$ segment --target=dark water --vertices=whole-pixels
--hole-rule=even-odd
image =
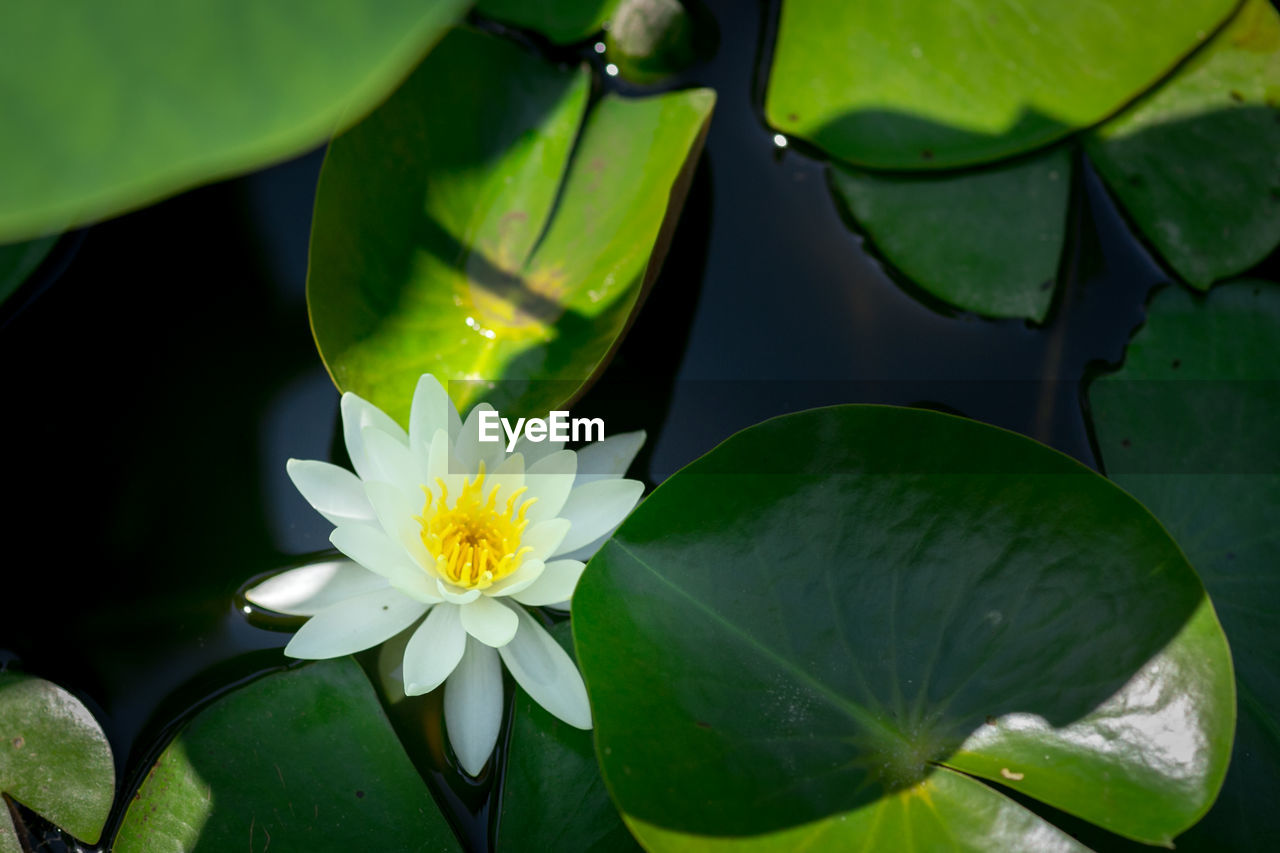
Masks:
[[[88,704],[102,723],[115,752],[122,805],[173,731],[194,708],[244,680],[282,665],[287,633],[252,624],[238,611],[235,593],[246,579],[326,547],[329,527],[294,491],[283,470],[286,457],[342,459],[336,444],[337,400],[310,339],[303,292],[310,207],[322,155],[316,152],[256,174],[196,190],[68,237],[26,289],[0,311],[0,356],[6,392],[0,436],[8,492],[3,596],[0,600],[0,661],[63,684]],[[671,252],[645,309],[608,371],[576,412],[605,415],[611,433],[643,426],[650,440],[634,474],[655,484],[735,431],[772,415],[839,401],[930,405],[1017,430],[1094,464],[1081,401],[1081,379],[1100,365],[1118,362],[1151,288],[1169,279],[1130,232],[1091,169],[1078,169],[1060,285],[1046,325],[989,321],[941,307],[885,270],[845,219],[827,186],[826,166],[791,147],[779,150],[761,119],[762,74],[776,10],[719,0],[707,4],[720,29],[717,54],[663,86],[712,86],[720,93],[712,128]],[[472,847],[486,845],[486,783],[473,786],[434,771],[421,743],[406,736],[411,751]]]

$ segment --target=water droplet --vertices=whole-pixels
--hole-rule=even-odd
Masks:
[[[619,72],[618,68],[614,63],[610,63],[605,66],[606,73],[610,76],[617,76]]]
[[[773,141],[776,147],[783,148],[787,147],[787,140],[785,136],[781,134],[774,134]]]
[[[596,54],[601,54],[605,53],[606,47],[605,42],[598,42],[593,45],[593,49]]]

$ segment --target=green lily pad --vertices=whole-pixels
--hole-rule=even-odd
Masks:
[[[1177,546],[1144,508],[1110,482],[1069,458],[1013,433],[940,413],[878,406],[840,406],[785,416],[745,430],[667,480],[637,509],[591,562],[574,596],[576,646],[595,715],[597,753],[610,791],[627,817],[685,836],[764,836],[826,819],[863,827],[838,830],[849,847],[874,842],[878,812],[921,838],[936,837],[956,818],[954,848],[974,849],[973,838],[1007,838],[1004,849],[1037,849],[1042,836],[1062,840],[1055,830],[991,788],[974,788],[943,769],[988,779],[1127,837],[1164,845],[1208,810],[1225,774],[1235,721],[1230,651],[1203,588]],[[785,834],[767,849],[794,849]]]
[[[90,711],[67,691],[47,681],[20,673],[0,671],[0,793],[30,808],[54,824],[87,843],[97,843],[114,798],[114,764],[108,740]],[[0,853],[20,853],[26,846],[19,840],[7,809],[0,803]]]
[[[502,800],[502,811],[497,840],[499,850],[627,851],[639,849],[609,797],[594,755],[591,733],[569,726],[551,715],[521,689],[517,689]],[[569,622],[562,622],[550,628],[550,633],[570,654],[574,654]]]
[[[942,5],[928,0],[891,3],[830,3],[825,0],[784,0],[765,103],[766,119],[776,129],[812,142],[833,156],[861,166],[902,169],[951,167],[988,162],[1034,149],[1099,122],[1152,85],[1208,37],[1233,10],[1237,0],[1136,0],[1087,7],[1030,0],[976,0]]]
[[[338,0],[299,0],[267,4],[246,0],[188,0],[179,3],[115,0],[109,3],[9,3],[0,17],[0,111],[11,131],[0,136],[0,240],[27,239],[136,208],[199,183],[247,170],[300,152],[318,144],[377,104],[469,6],[467,0],[387,0],[374,5]]]
[[[49,254],[58,239],[59,235],[51,235],[26,242],[0,245],[0,302],[4,301],[14,293]]]
[[[401,851],[455,851],[460,847],[397,738],[362,670],[350,657],[312,664],[261,678],[215,702],[199,714],[163,752],[130,804],[112,849],[118,853],[176,853],[184,851],[266,850],[352,851],[376,848]]]
[[[477,0],[476,10],[486,16],[514,26],[539,32],[555,44],[566,44],[582,40],[601,31],[616,9],[621,0]]]
[[[1200,52],[1190,59],[1172,78],[1124,112],[1086,136],[1086,150],[1139,229],[1182,278],[1199,289],[1254,266],[1280,243],[1280,74],[1280,16],[1268,0],[1248,0],[1233,20]]]
[[[556,407],[600,370],[655,276],[709,121],[715,93],[701,89],[633,100],[606,95],[582,122],[590,81],[586,69],[560,70],[506,40],[460,28],[449,35],[383,107],[333,143],[320,177],[311,242],[308,302],[319,351],[339,388],[356,392],[404,422],[418,375],[428,371],[441,380],[488,380],[447,385],[463,411],[482,393],[500,410],[530,416]]]
[[[993,317],[1021,317],[1043,322],[1051,304],[1065,233],[1071,169],[1071,151],[1063,146],[1035,156],[979,170],[930,175],[872,173],[837,164],[830,169],[834,189],[883,255],[924,290],[956,307]]]
[[[1219,799],[1205,819],[1177,842],[1178,850],[1262,850],[1280,835],[1280,692],[1280,647],[1275,616],[1280,610],[1280,534],[1275,526],[1280,500],[1280,285],[1241,280],[1221,285],[1202,298],[1176,287],[1158,293],[1149,308],[1147,322],[1130,343],[1123,369],[1092,384],[1089,394],[1099,449],[1111,478],[1145,503],[1174,535],[1205,582],[1232,645],[1239,698],[1239,724],[1232,763]]]

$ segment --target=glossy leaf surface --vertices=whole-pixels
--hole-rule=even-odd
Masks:
[[[1280,243],[1280,137],[1280,15],[1268,0],[1248,0],[1229,25],[1167,82],[1086,137],[1090,157],[1144,235],[1182,278],[1203,290],[1221,278],[1240,273],[1262,260]]]
[[[589,85],[587,71],[552,67],[510,41],[459,29],[448,36],[392,98],[365,121],[335,141],[321,174],[312,237],[307,301],[319,350],[339,388],[356,392],[406,423],[411,391],[422,372],[442,380],[502,381],[495,387],[457,382],[449,389],[464,412],[482,391],[503,414],[542,415],[591,378],[625,329],[645,288],[655,275],[715,99],[709,90],[675,92],[639,100],[605,95],[583,122]]]
[[[412,851],[451,851],[461,849],[400,744],[361,668],[350,657],[316,663],[261,678],[231,693],[202,711],[166,748],[130,804],[113,849],[119,853],[167,853],[245,849],[347,851],[367,849],[373,838],[380,849]]]
[[[614,851],[639,850],[607,793],[594,753],[591,732],[577,729],[558,720],[517,687],[512,730],[507,750],[508,754],[497,849],[514,851],[533,850]],[[553,637],[572,655],[572,639],[569,622],[562,622],[549,629]]]
[[[336,0],[292,0],[265,4],[250,0],[188,0],[178,3],[120,0],[107,3],[74,0],[56,3],[8,3],[0,14],[0,108],[9,130],[0,137],[0,240],[26,239],[135,208],[204,181],[260,166],[308,149],[356,119],[382,99],[469,5],[465,0],[385,0],[374,5]]]
[[[1050,307],[1065,233],[1071,170],[1071,151],[1061,147],[1040,155],[979,170],[920,176],[868,172],[841,165],[832,166],[832,186],[884,256],[924,290],[954,306],[991,317],[1022,317],[1042,322]]]
[[[1133,839],[1165,844],[1208,809],[1225,773],[1234,723],[1234,695],[1228,647],[1199,581],[1178,548],[1146,510],[1110,482],[1068,458],[1018,435],[939,413],[874,406],[840,406],[778,418],[741,432],[661,485],[630,517],[588,567],[574,597],[574,632],[595,718],[598,755],[614,798],[628,817],[685,835],[762,835],[877,807],[888,798],[950,797],[937,765],[990,779]],[[988,789],[989,827],[969,823],[965,833],[1053,833]],[[945,821],[920,807],[909,820],[922,831]],[[973,811],[967,795],[938,809]]]
[[[1205,582],[1231,643],[1238,685],[1239,724],[1232,763],[1220,798],[1203,822],[1177,841],[1177,850],[1265,850],[1280,833],[1280,713],[1280,642],[1275,614],[1280,613],[1280,536],[1275,525],[1280,504],[1280,284],[1241,280],[1219,286],[1202,299],[1175,287],[1161,292],[1152,300],[1145,326],[1134,337],[1121,370],[1094,383],[1089,394],[1100,451],[1110,477],[1145,503],[1172,533]]]
[[[19,802],[66,831],[87,842],[97,843],[114,797],[114,766],[110,746],[102,729],[89,710],[66,690],[42,679],[15,672],[0,672],[0,793]],[[7,808],[0,802],[0,853],[20,853],[24,848],[17,837]]]
[[[891,3],[829,3],[824,0],[784,0],[765,103],[767,121],[775,128],[810,141],[837,158],[862,166],[901,169],[948,167],[988,162],[1035,149],[1105,118],[1152,85],[1207,38],[1236,5],[1235,0],[1136,0],[1132,2],[1046,3],[1033,0],[993,0],[940,4],[925,0]]]
[[[619,0],[477,0],[476,9],[483,15],[514,26],[539,32],[557,45],[579,41],[601,31],[619,4]]]

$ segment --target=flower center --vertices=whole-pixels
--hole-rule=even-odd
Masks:
[[[437,478],[441,497],[436,501],[432,491],[423,485],[426,500],[421,516],[416,518],[422,527],[421,539],[434,560],[439,575],[456,585],[466,588],[484,589],[516,570],[525,554],[532,548],[520,546],[521,536],[529,522],[525,515],[537,498],[531,498],[516,505],[527,488],[514,490],[500,507],[498,498],[503,486],[494,484],[485,496],[485,475],[483,461],[477,476],[466,482],[452,507],[449,506],[447,489],[442,479]]]

